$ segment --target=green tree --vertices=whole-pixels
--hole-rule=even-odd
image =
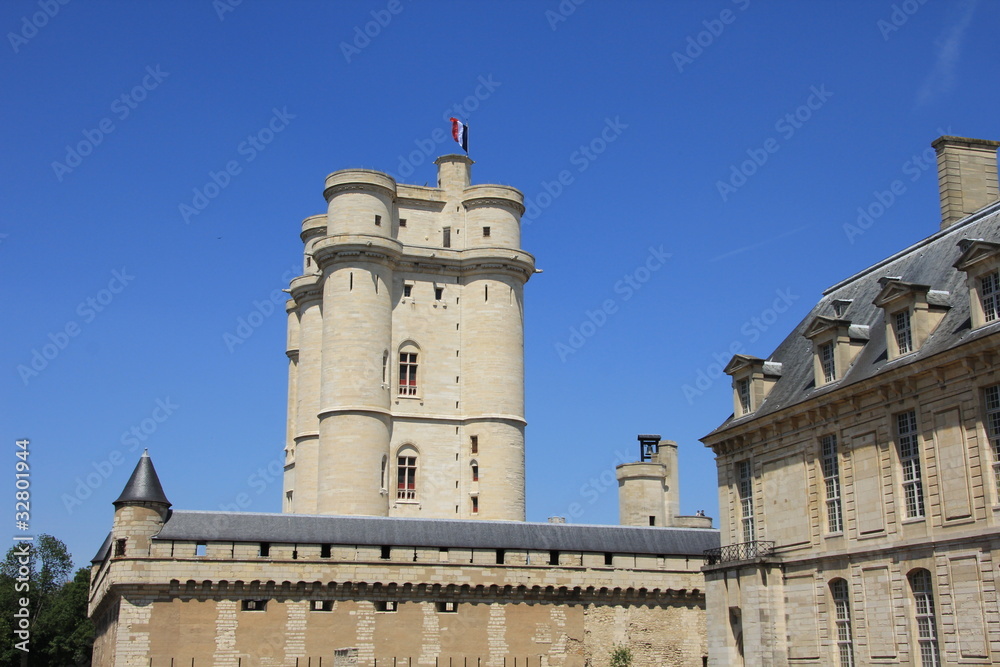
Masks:
[[[29,655],[32,667],[61,667],[90,665],[93,628],[87,616],[89,584],[89,569],[79,569],[72,580],[68,580],[72,567],[72,559],[63,542],[49,535],[41,535],[33,542],[24,542],[10,548],[0,564],[0,664],[7,665],[27,664]],[[21,613],[21,599],[28,601],[26,623],[30,634],[28,655],[17,646],[22,640],[14,632],[22,628],[22,619],[14,615]]]
[[[632,654],[630,649],[624,644],[616,644],[611,652],[610,667],[630,667],[632,663]]]

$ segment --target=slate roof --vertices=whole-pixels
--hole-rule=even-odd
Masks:
[[[962,253],[958,243],[964,239],[981,239],[995,242],[1000,241],[1000,202],[996,202],[931,236],[827,289],[822,298],[766,361],[781,363],[782,375],[758,409],[748,415],[736,418],[732,415],[707,437],[808,400],[870,378],[884,371],[916,362],[976,338],[1000,332],[1000,323],[995,322],[973,331],[971,327],[968,291],[965,274],[952,266]],[[883,310],[872,303],[882,289],[878,279],[892,276],[907,282],[931,286],[928,303],[951,306],[943,320],[917,352],[888,361]],[[839,380],[816,389],[814,378],[812,343],[802,334],[817,316],[850,320],[853,329],[859,325],[868,327],[869,339],[852,364]],[[834,315],[833,301],[852,300],[840,318]]]
[[[312,544],[376,545],[436,548],[440,547],[493,549],[498,548],[695,556],[701,557],[704,550],[718,547],[720,543],[719,531],[714,529],[661,528],[496,521],[422,519],[406,518],[197,511],[172,511],[162,530],[154,539],[161,540],[257,542]]]
[[[144,451],[120,496],[114,503],[117,507],[118,503],[131,502],[155,502],[164,504],[168,506],[172,505],[166,497],[147,451]]]

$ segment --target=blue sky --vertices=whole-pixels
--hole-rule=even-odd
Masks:
[[[88,561],[111,525],[114,500],[146,446],[175,508],[278,511],[286,397],[285,317],[271,299],[300,266],[300,220],[325,210],[322,191],[325,174],[347,167],[377,168],[416,185],[435,181],[433,159],[456,148],[435,138],[455,113],[470,122],[474,182],[514,184],[529,198],[522,243],[544,271],[526,285],[526,357],[528,519],[565,515],[579,523],[617,523],[614,464],[637,456],[636,433],[655,432],[681,443],[681,511],[719,516],[713,455],[697,441],[731,414],[731,385],[718,371],[736,350],[765,357],[810,309],[825,288],[939,228],[936,170],[928,144],[941,133],[997,139],[1000,4],[985,2],[767,2],[748,0],[689,2],[512,1],[471,3],[395,0],[352,2],[181,1],[168,3],[16,0],[0,6],[0,83],[5,94],[0,177],[0,271],[4,281],[1,424],[12,499],[16,438],[31,438],[31,533],[49,532],[66,541],[79,564]]]

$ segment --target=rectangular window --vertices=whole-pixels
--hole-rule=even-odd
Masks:
[[[843,532],[842,506],[841,501],[837,440],[835,435],[827,435],[821,439],[821,459],[823,475],[825,486],[828,532],[833,533],[839,533]]]
[[[496,549],[495,556],[495,563],[501,565],[505,564],[505,549]]]
[[[751,411],[750,381],[747,377],[738,381],[737,383],[739,398],[741,409],[743,415],[749,414]]]
[[[114,557],[124,557],[126,554],[126,538],[115,539],[114,550]]]
[[[376,215],[374,216],[375,220],[375,225],[377,226],[381,226],[381,217],[380,215]]]
[[[391,559],[391,546],[380,546],[380,559],[387,560]]]
[[[397,499],[410,500],[415,499],[415,480],[417,468],[416,465],[416,457],[400,456],[397,462]]]
[[[491,235],[491,228],[488,226],[484,226],[483,229],[483,236],[486,237],[490,237]]]
[[[549,565],[559,565],[559,558],[560,552],[555,550],[551,550],[549,556]]]
[[[195,556],[206,556],[207,544],[205,543],[196,543],[196,549]]]
[[[478,436],[474,435],[470,437],[471,454],[478,454]]]
[[[435,287],[434,292],[435,290],[435,300],[440,302],[443,298],[443,288],[441,287]]]
[[[479,500],[478,496],[471,496],[471,512],[476,515],[479,511]]]
[[[241,607],[243,611],[266,611],[267,600],[242,600]]]
[[[828,343],[820,347],[820,359],[824,377],[824,382],[828,383],[836,380],[836,369],[834,351],[835,350],[834,343]]]
[[[478,465],[471,465],[471,474],[473,482],[479,482],[479,469]]]
[[[320,558],[330,558],[332,554],[332,544],[321,544]]]
[[[894,321],[895,337],[899,356],[913,351],[912,336],[910,322],[910,314],[909,310],[904,310],[899,312],[894,315]]]
[[[653,514],[648,516],[649,526],[655,526],[656,524],[656,518]]]
[[[921,662],[921,667],[937,667],[941,664],[936,632],[935,616],[932,583],[930,574],[926,569],[921,569],[910,575],[910,583],[914,597],[917,632]]]
[[[980,278],[980,294],[985,323],[991,322],[997,320],[1000,315],[1000,272],[993,272]]]
[[[259,545],[259,554],[258,552],[259,557],[269,557],[270,543],[266,542],[261,542]]]
[[[439,613],[457,613],[457,602],[449,601],[442,602],[436,602],[436,611]]]
[[[606,552],[604,555],[604,566],[613,566],[613,562],[614,554],[611,552]]]
[[[333,600],[310,600],[310,611],[329,612],[333,611]]]
[[[407,219],[400,219],[399,222],[399,226],[402,227],[407,227]]]
[[[1000,502],[1000,384],[985,389],[985,398],[986,416],[985,423],[993,455],[993,466],[995,487],[998,495],[998,502]]]
[[[417,396],[417,353],[401,353],[399,367],[399,395],[404,396]]]
[[[451,227],[443,227],[443,248],[451,248]]]
[[[754,517],[752,468],[749,461],[737,462],[738,491],[741,509],[741,525],[743,542],[752,542],[756,540]]]
[[[902,473],[906,518],[917,518],[924,517],[924,501],[922,487],[921,464],[915,412],[910,411],[896,415],[896,426],[899,455]]]
[[[831,592],[834,604],[837,641],[840,667],[854,667],[853,638],[851,622],[848,585],[844,579],[838,579],[830,584]]]
[[[398,604],[397,601],[375,601],[374,605],[376,612],[396,612],[398,608]]]
[[[413,286],[409,284],[404,284],[403,289],[403,296],[406,297],[411,297],[412,295],[412,288]]]

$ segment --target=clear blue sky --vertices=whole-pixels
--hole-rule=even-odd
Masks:
[[[3,278],[2,410],[0,414],[12,536],[15,438],[31,438],[32,532],[49,532],[67,541],[78,563],[88,562],[111,525],[114,500],[146,445],[175,509],[216,509],[246,494],[250,511],[279,511],[281,458],[286,404],[285,317],[269,300],[300,264],[299,221],[322,211],[325,174],[347,167],[370,167],[417,184],[434,181],[433,159],[456,148],[432,137],[456,111],[470,122],[474,182],[514,184],[537,208],[522,240],[544,271],[526,285],[528,518],[538,521],[556,513],[584,523],[617,523],[615,459],[636,457],[636,433],[655,432],[681,443],[681,511],[719,516],[713,455],[697,441],[731,414],[731,385],[717,374],[734,347],[765,358],[831,284],[938,229],[936,167],[922,159],[939,133],[997,139],[1000,5],[990,2],[763,2],[759,0],[688,2],[388,2],[283,2],[251,1],[105,2],[16,0],[0,6],[0,81],[4,95],[0,173],[0,268]],[[878,213],[860,234],[844,232],[861,207]],[[903,190],[882,210],[875,204],[896,180]],[[257,324],[243,341],[232,343],[241,317]]]

